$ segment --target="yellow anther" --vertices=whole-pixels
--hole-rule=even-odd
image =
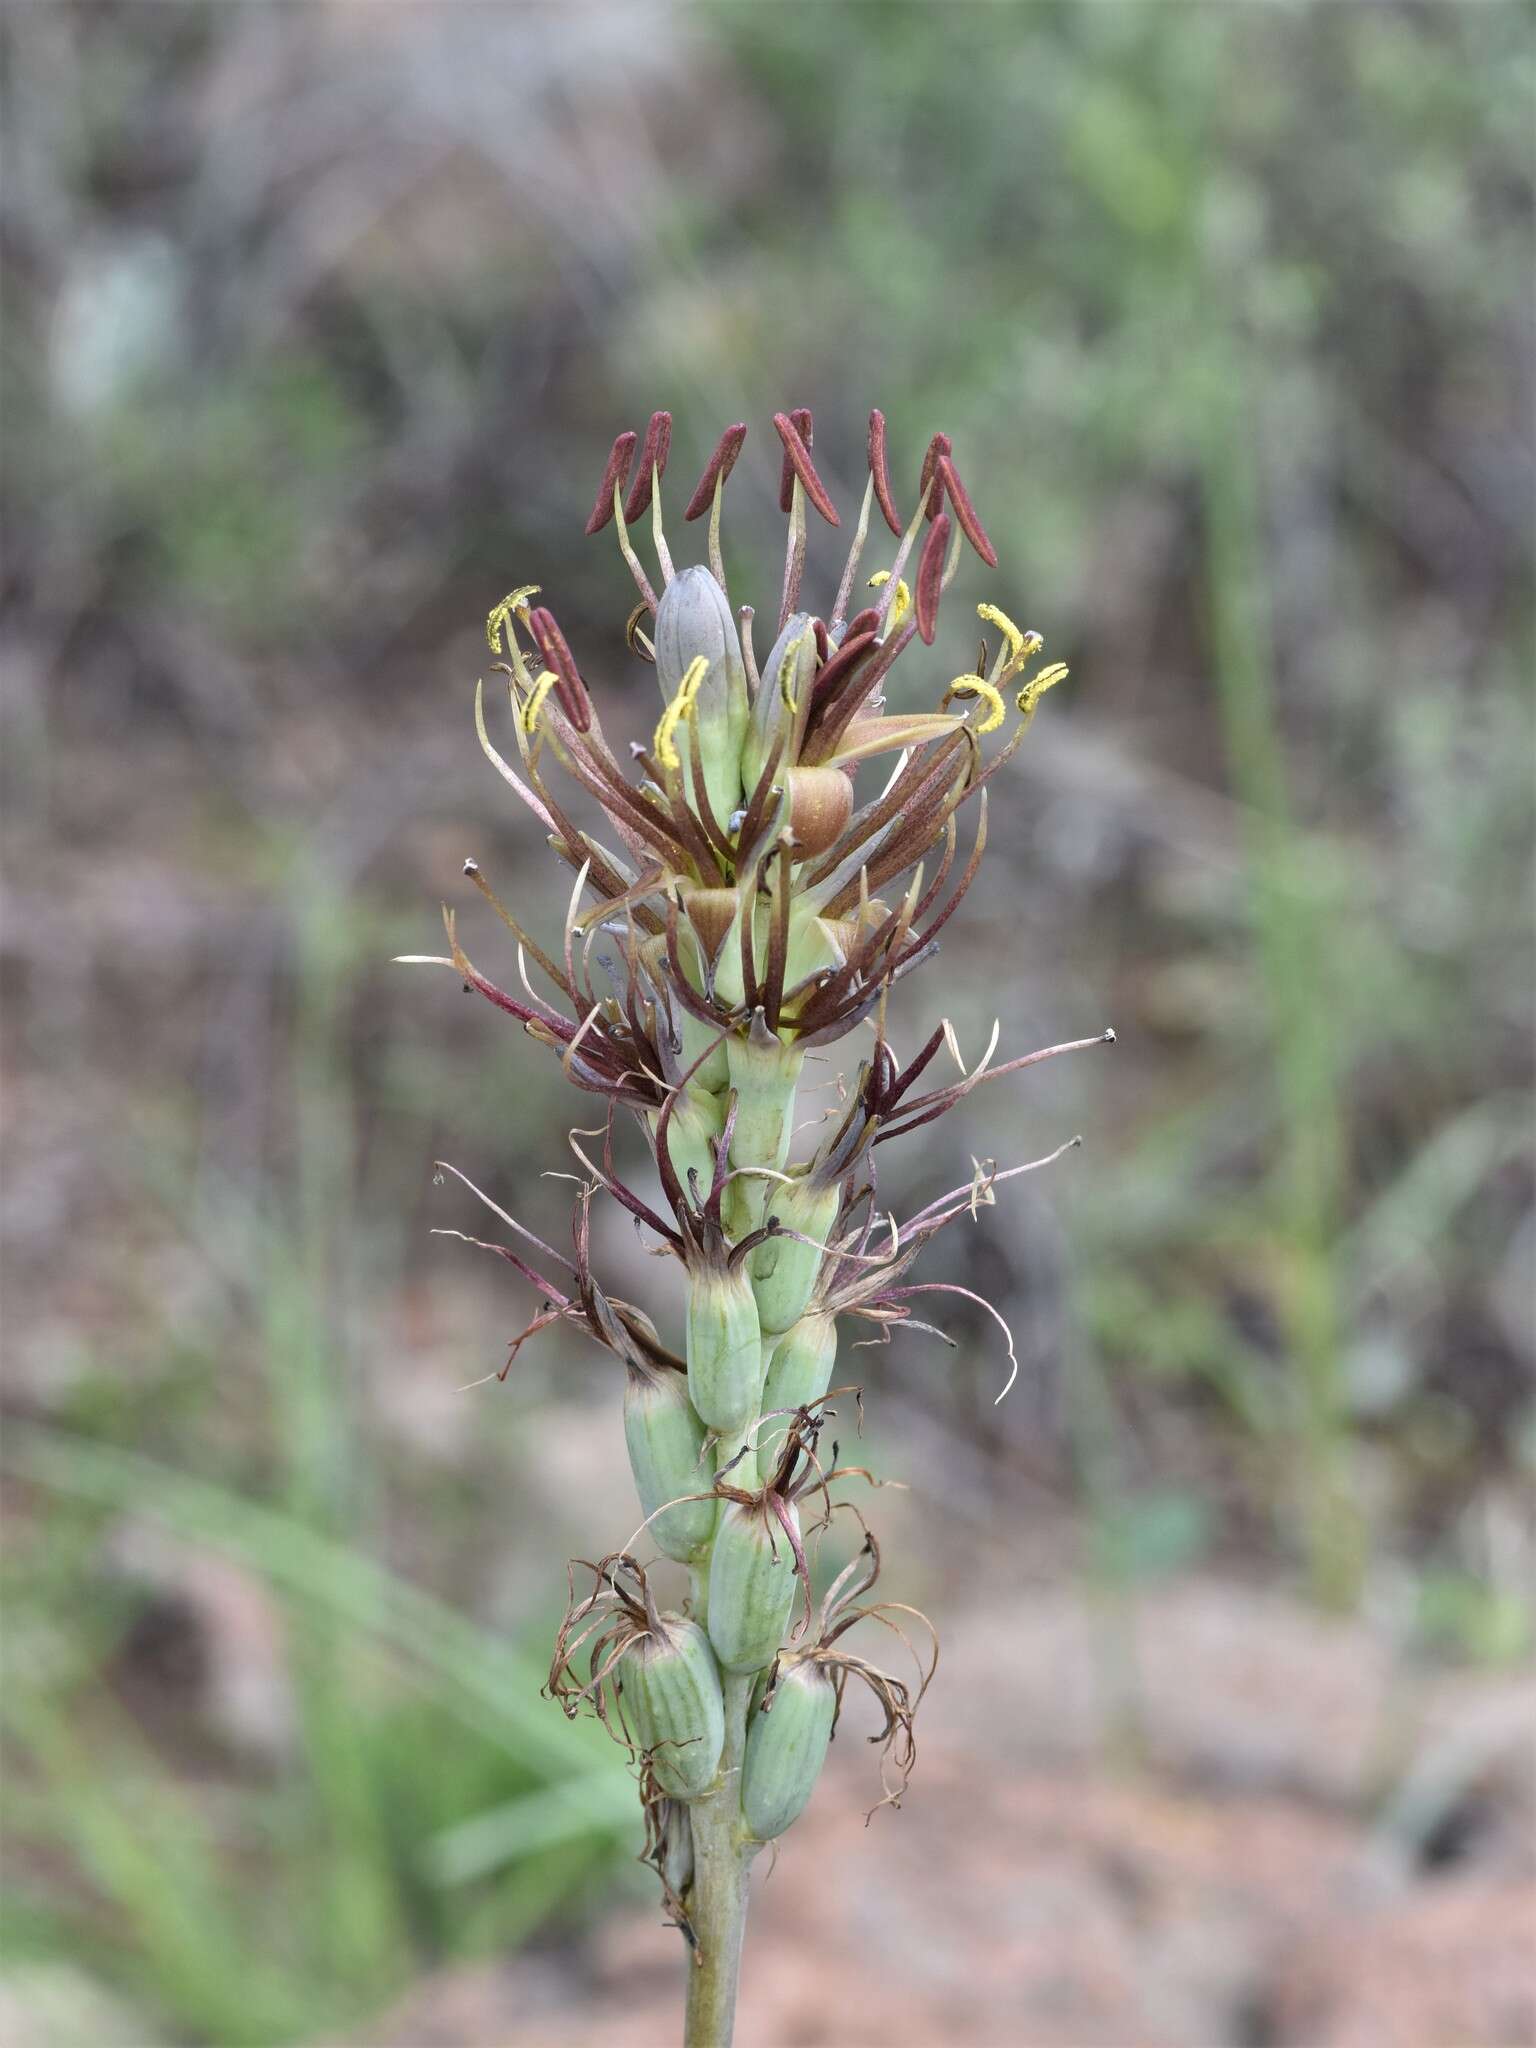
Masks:
[[[990,732],[1003,722],[1005,715],[1004,699],[996,686],[978,674],[970,673],[953,678],[945,693],[943,704],[947,705],[954,697],[980,697],[988,706],[986,717],[973,728],[978,735]]]
[[[781,700],[790,716],[794,716],[798,707],[792,686],[799,659],[799,651],[806,636],[802,632],[787,648],[781,660],[777,681]]]
[[[1069,672],[1066,664],[1057,662],[1044,669],[1019,691],[1016,698],[1016,705],[1023,718],[1026,729],[1033,717],[1040,698],[1050,689],[1066,678]]]
[[[887,623],[888,629],[900,625],[911,608],[911,592],[905,580],[898,580],[896,592]],[[872,589],[879,588],[890,581],[890,572],[882,570],[868,578],[868,587]]]
[[[522,586],[507,594],[489,614],[486,627],[488,643],[492,651],[499,654],[503,651],[502,636],[504,630],[510,635],[512,617],[516,616],[526,626],[528,598],[541,592],[541,585]]]
[[[535,731],[539,712],[545,699],[558,680],[554,671],[545,669],[537,676],[523,710],[523,724],[525,732],[531,735]]]
[[[1043,642],[1038,632],[1021,630],[1001,609],[989,603],[977,604],[977,614],[982,621],[994,625],[1004,636],[1007,651],[1005,659],[1000,663],[995,680],[1001,682],[1015,673],[1042,648]]]
[[[675,695],[665,708],[654,735],[653,750],[661,764],[669,770],[677,770],[682,763],[673,738],[678,723],[691,714],[698,692],[709,672],[709,660],[703,656],[695,656],[685,672]]]

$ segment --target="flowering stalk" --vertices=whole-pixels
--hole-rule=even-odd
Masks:
[[[446,965],[558,1056],[567,1080],[604,1101],[602,1126],[569,1138],[581,1172],[569,1257],[488,1201],[513,1241],[488,1245],[534,1285],[542,1304],[509,1352],[550,1324],[571,1321],[624,1365],[624,1428],[644,1521],[629,1547],[594,1564],[558,1635],[549,1688],[569,1714],[592,1709],[635,1761],[651,1862],[690,1955],[686,2042],[729,2043],[752,1857],[793,1823],[811,1795],[851,1677],[867,1685],[884,1713],[882,1803],[897,1803],[916,1756],[912,1722],[937,1656],[918,1656],[912,1685],[844,1645],[849,1630],[870,1621],[911,1646],[916,1610],[867,1599],[880,1565],[871,1534],[817,1606],[806,1548],[850,1505],[840,1486],[872,1475],[819,1454],[833,1389],[841,1317],[863,1317],[887,1340],[925,1291],[965,1294],[1009,1334],[999,1311],[966,1289],[907,1278],[918,1252],[947,1224],[994,1202],[999,1185],[1050,1160],[998,1170],[991,1163],[902,1223],[877,1206],[878,1148],[935,1121],[982,1084],[1113,1033],[993,1062],[999,1033],[969,1069],[946,1022],[903,1066],[886,1032],[891,987],[937,951],[938,935],[974,881],[985,845],[987,785],[1011,757],[1062,665],[1033,669],[1042,643],[989,601],[976,610],[997,639],[923,711],[888,708],[887,681],[915,639],[932,644],[940,605],[967,544],[990,569],[998,558],[954,464],[948,436],[931,440],[907,523],[896,509],[881,413],[870,414],[867,487],[833,605],[824,617],[800,605],[809,514],[841,524],[812,459],[813,421],[805,409],[775,415],[788,542],[772,645],[758,659],[752,608],[731,609],[721,542],[721,500],[747,428],[727,429],[686,506],[684,523],[707,518],[706,563],[677,567],[661,513],[671,416],[615,440],[587,529],[613,528],[639,594],[625,634],[632,651],[656,668],[661,707],[651,742],[619,758],[558,622],[527,585],[500,601],[486,629],[506,691],[510,741],[492,741],[481,685],[475,711],[481,746],[575,876],[560,947],[545,951],[469,861],[465,873],[514,935],[519,985],[504,989],[470,963],[448,910]],[[590,1267],[589,1210],[598,1193],[617,1201],[680,1270],[682,1354],[667,1347],[646,1311],[603,1293]],[[864,1026],[870,1039],[807,1158],[792,1157],[804,1059]],[[615,1164],[615,1120],[632,1111],[647,1139],[657,1185],[636,1187]],[[682,1608],[664,1607],[634,1550],[644,1541],[690,1573]],[[612,837],[600,840],[578,826],[547,776],[552,762],[599,806]],[[851,609],[874,510],[896,539],[892,559]],[[865,763],[895,757],[882,788],[857,789]],[[648,516],[655,580],[642,560],[638,523]],[[959,1078],[938,1080],[933,1064],[947,1048]]]

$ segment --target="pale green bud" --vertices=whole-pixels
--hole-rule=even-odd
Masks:
[[[708,1492],[714,1477],[702,1455],[706,1432],[689,1399],[683,1375],[670,1369],[653,1372],[629,1372],[624,1399],[624,1428],[631,1466],[642,1509],[649,1522],[649,1536],[664,1554],[682,1563],[691,1560],[707,1545],[714,1530],[718,1503],[712,1498],[684,1501],[681,1496]]]
[[[699,1797],[715,1780],[724,1741],[723,1700],[718,1668],[709,1640],[695,1622],[667,1614],[647,1632],[636,1636],[624,1654],[620,1674],[627,1717],[637,1743],[650,1754],[659,1786],[672,1797],[686,1800]]]
[[[722,1435],[741,1430],[757,1412],[764,1367],[759,1319],[750,1281],[744,1269],[709,1267],[692,1273],[687,1318],[688,1394],[696,1411],[708,1428]]]
[[[772,1661],[780,1646],[793,1602],[796,1584],[793,1556],[783,1527],[765,1504],[748,1506],[727,1499],[722,1506],[711,1552],[708,1598],[709,1636],[720,1662],[728,1671],[743,1673],[758,1670]],[[787,1509],[798,1535],[798,1514],[792,1505]]]
[[[815,1661],[806,1658],[781,1669],[766,1712],[756,1698],[749,1722],[742,1777],[742,1811],[748,1827],[759,1841],[769,1841],[785,1831],[806,1807],[823,1766],[836,1717],[837,1701],[834,1683]]]
[[[724,592],[708,567],[694,566],[677,572],[659,600],[653,636],[659,685],[668,703],[674,698],[692,662],[702,656],[710,666],[694,697],[688,719],[697,730],[705,788],[714,817],[724,831],[743,798],[741,759],[750,721],[747,687],[736,622]],[[691,745],[685,723],[680,722],[675,737],[688,792],[693,793]]]
[[[785,1185],[768,1183],[764,1200],[764,1217],[776,1217],[785,1230],[816,1241],[814,1245],[783,1234],[765,1240],[750,1256],[752,1284],[764,1333],[784,1332],[800,1318],[810,1300],[823,1255],[818,1248],[835,1222],[842,1194],[837,1182],[823,1187],[802,1176]]]
[[[810,688],[817,664],[814,624],[809,614],[796,613],[788,620],[761,667],[759,686],[753,701],[741,767],[744,790],[749,797],[754,791],[778,736],[789,728],[794,714],[790,706],[800,707],[804,691]],[[785,777],[793,763],[786,760],[782,764]]]

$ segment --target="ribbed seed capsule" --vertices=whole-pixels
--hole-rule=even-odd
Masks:
[[[770,1662],[779,1650],[795,1593],[794,1560],[782,1526],[766,1505],[747,1506],[727,1500],[721,1508],[711,1555],[708,1595],[709,1636],[722,1665],[732,1673],[756,1671]],[[798,1534],[798,1518],[792,1505],[788,1510]]]
[[[837,1347],[836,1321],[833,1315],[819,1312],[801,1318],[778,1339],[771,1352],[761,1403],[762,1415],[776,1418],[763,1423],[756,1437],[760,1463],[765,1468],[771,1463],[774,1446],[787,1432],[791,1419],[774,1411],[794,1410],[820,1400],[829,1388]]]
[[[713,1498],[683,1501],[680,1497],[709,1491],[713,1476],[701,1455],[706,1431],[691,1403],[683,1375],[667,1368],[652,1373],[630,1370],[624,1396],[624,1429],[632,1470],[644,1517],[649,1518],[649,1537],[666,1556],[687,1563],[708,1543],[715,1526],[717,1503]]]
[[[814,1661],[806,1660],[781,1671],[766,1713],[755,1702],[747,1735],[742,1780],[742,1811],[750,1831],[760,1841],[771,1840],[787,1829],[807,1805],[825,1761],[836,1711],[836,1693],[831,1679]]]
[[[819,1248],[836,1219],[841,1190],[836,1182],[823,1188],[801,1177],[785,1185],[769,1185],[764,1200],[765,1215],[776,1216],[786,1231],[800,1234],[795,1237],[783,1235],[767,1239],[750,1255],[752,1284],[764,1333],[784,1332],[801,1317],[810,1299],[823,1256]],[[811,1239],[816,1243],[801,1243],[800,1237]]]
[[[716,1660],[704,1631],[688,1619],[666,1614],[651,1632],[637,1636],[622,1659],[621,1676],[627,1715],[636,1741],[649,1753],[658,1783],[672,1798],[694,1799],[709,1788],[717,1773],[724,1740],[723,1698]]]
[[[723,1434],[740,1430],[756,1415],[764,1370],[760,1323],[750,1281],[744,1270],[705,1269],[692,1274],[687,1319],[688,1393],[697,1414],[710,1429]]]

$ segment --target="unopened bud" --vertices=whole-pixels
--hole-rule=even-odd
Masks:
[[[811,687],[817,660],[814,622],[808,613],[795,613],[790,617],[762,665],[759,686],[753,701],[742,764],[743,786],[749,794],[754,791],[779,735],[788,731],[795,709],[802,703],[803,692]]]
[[[654,636],[658,681],[665,701],[673,700],[692,662],[701,657],[709,663],[708,673],[695,694],[688,720],[697,732],[705,789],[714,818],[723,831],[743,800],[741,758],[749,721],[747,686],[735,619],[725,594],[708,567],[696,566],[681,570],[667,586],[659,601]],[[692,793],[692,747],[686,726],[680,726],[676,738],[688,790]]]

